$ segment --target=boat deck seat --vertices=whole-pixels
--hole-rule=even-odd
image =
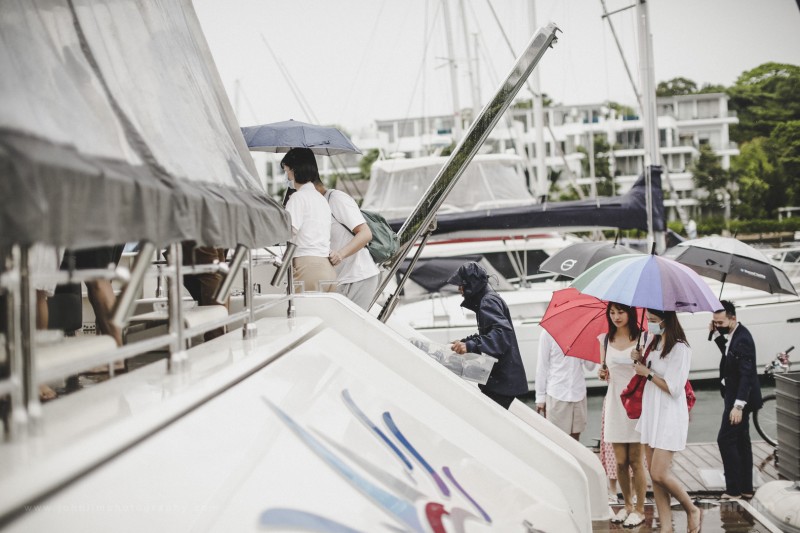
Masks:
[[[228,311],[223,305],[211,305],[207,306],[200,306],[183,310],[183,318],[184,324],[188,329],[209,322],[221,319],[228,316]],[[129,322],[130,327],[139,324],[155,325],[168,322],[169,318],[168,312],[159,310],[133,316]]]
[[[38,379],[43,382],[58,378],[66,373],[78,373],[107,362],[105,359],[109,352],[117,348],[116,342],[112,336],[106,335],[81,335],[73,337],[65,337],[57,342],[43,344],[37,343],[35,356]]]

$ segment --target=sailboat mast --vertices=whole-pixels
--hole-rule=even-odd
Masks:
[[[650,248],[655,240],[653,224],[653,202],[651,186],[651,166],[659,164],[661,160],[660,155],[655,93],[655,81],[652,50],[652,37],[650,31],[648,16],[648,5],[646,0],[638,0],[636,5],[638,46],[640,61],[640,82],[642,98],[642,111],[643,137],[645,150],[644,165],[648,236],[648,244]]]
[[[456,59],[454,53],[453,36],[450,12],[449,7],[449,0],[442,0],[448,58],[452,97],[454,126],[452,130],[454,142],[460,142],[462,134],[462,118],[459,97]]]
[[[464,0],[459,0],[460,17],[462,22],[464,45],[466,56],[467,71],[469,80],[469,84],[471,92],[472,106],[473,111],[472,116],[473,121],[477,117],[481,109],[481,105],[479,93],[478,80],[475,71],[475,66],[471,52],[467,20],[467,15],[465,7]],[[477,60],[477,51],[476,53],[476,62]]]
[[[547,195],[549,191],[549,181],[547,172],[544,133],[544,121],[543,100],[541,92],[539,70],[535,69],[532,74],[530,81],[533,89],[533,109],[535,152],[534,160],[536,165],[535,188],[535,195],[540,198],[543,195]],[[530,0],[528,6],[529,24],[532,34],[538,28],[537,24],[536,15],[535,0]]]

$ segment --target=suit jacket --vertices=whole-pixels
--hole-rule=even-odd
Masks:
[[[758,377],[756,363],[756,351],[754,341],[748,329],[739,323],[728,341],[729,347],[726,355],[724,351],[720,362],[720,378],[725,380],[722,387],[725,409],[731,409],[737,399],[745,401],[747,410],[752,411],[759,409],[762,405],[762,397]]]

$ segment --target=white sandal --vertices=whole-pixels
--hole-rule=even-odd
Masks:
[[[636,527],[640,525],[644,522],[645,518],[643,515],[636,511],[632,511],[634,512],[629,513],[627,517],[623,524],[623,527],[628,528],[632,528]]]
[[[611,519],[612,524],[613,523],[622,523],[628,518],[629,514],[626,508],[623,507],[623,508],[618,511]]]

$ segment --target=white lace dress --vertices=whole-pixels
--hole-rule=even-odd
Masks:
[[[662,360],[660,350],[651,352],[648,358],[651,370],[666,381],[670,392],[666,392],[650,381],[646,382],[642,402],[642,414],[635,428],[641,433],[641,442],[655,448],[672,451],[680,451],[685,448],[688,434],[689,416],[685,393],[685,384],[688,378],[691,364],[691,349],[685,343],[677,343]]]
[[[634,375],[633,362],[629,355],[632,348],[620,350],[613,347],[609,341],[606,353],[606,362],[609,372],[608,390],[604,404],[604,419],[605,423],[604,432],[604,442],[615,443],[640,443],[640,435],[636,428],[636,420],[628,418],[619,395],[628,384]],[[598,337],[601,347],[604,343],[605,333]]]

